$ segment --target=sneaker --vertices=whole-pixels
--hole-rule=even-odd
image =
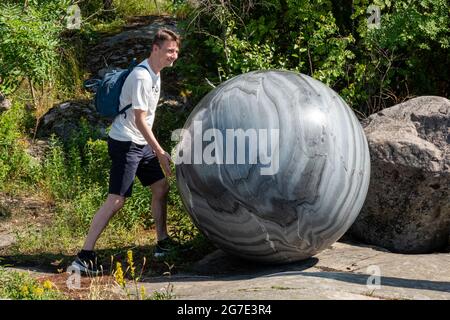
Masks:
[[[100,271],[101,267],[99,268],[97,261],[97,257],[94,251],[87,251],[83,250],[78,253],[76,258],[72,263],[72,267],[73,267],[88,275],[98,275]]]
[[[158,241],[155,248],[154,257],[158,258],[162,258],[165,257],[179,248],[179,244],[175,241],[169,237],[162,240]]]

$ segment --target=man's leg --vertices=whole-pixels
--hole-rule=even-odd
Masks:
[[[169,190],[169,186],[165,177],[154,183],[150,186],[152,193],[152,202],[151,206],[152,214],[154,218],[155,222],[157,237],[157,241],[163,240],[168,237],[167,226],[167,197]]]
[[[109,194],[105,202],[100,208],[95,215],[93,219],[86,239],[82,250],[93,251],[97,240],[102,232],[105,228],[109,221],[114,215],[116,212],[122,208],[125,202],[125,197],[113,194]]]

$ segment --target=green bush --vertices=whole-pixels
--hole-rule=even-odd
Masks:
[[[237,1],[232,1],[226,4],[215,0],[203,1],[190,14],[197,17],[187,25],[189,33],[187,37],[199,39],[194,44],[206,52],[195,61],[206,68],[217,67],[217,75],[214,80],[222,81],[239,74],[260,69],[284,69],[293,70],[314,76],[327,84],[334,85],[345,75],[347,64],[354,58],[354,54],[349,50],[349,45],[355,41],[351,35],[341,35],[331,11],[331,1],[318,1],[313,4],[308,1],[287,1],[271,2],[261,1],[253,2],[251,10],[242,5]],[[212,52],[213,61],[217,61],[214,66],[208,65],[201,61],[212,61],[203,57]]]
[[[3,298],[19,300],[60,300],[65,298],[57,289],[53,283],[47,280],[42,283],[33,278],[28,273],[7,270],[0,266],[0,298]]]
[[[450,31],[449,4],[446,0],[397,1],[383,0],[361,0],[338,4],[328,0],[310,2],[305,0],[253,1],[236,1],[205,0],[190,6],[187,0],[178,9],[181,15],[187,17],[182,27],[187,31],[182,65],[177,67],[186,77],[197,78],[186,82],[189,89],[201,97],[212,88],[204,85],[206,77],[216,84],[236,75],[258,69],[287,69],[310,75],[327,84],[340,93],[350,106],[366,115],[400,102],[415,95],[434,95],[449,96],[450,86],[446,70],[450,69],[449,48]],[[381,8],[381,29],[369,28],[367,8],[374,4]]]
[[[432,0],[410,1],[404,0],[402,1],[377,1],[381,9],[381,29],[369,29],[359,26],[361,38],[360,47],[364,52],[363,58],[367,61],[366,75],[370,99],[368,103],[373,112],[416,95],[433,95],[450,96],[450,84],[446,70],[450,70],[450,4],[445,0]],[[361,1],[362,4],[368,1]]]
[[[0,114],[0,185],[4,186],[4,182],[19,182],[33,184],[39,179],[40,171],[38,163],[33,159],[29,155],[25,150],[30,143],[24,137],[24,129],[29,117],[24,107],[14,103],[11,109]]]
[[[54,1],[31,1],[26,9],[16,4],[4,3],[0,5],[0,76],[2,80],[0,84],[0,91],[7,94],[15,91],[23,79],[28,79],[33,85],[41,87],[46,83],[55,83],[55,71],[59,63],[58,49],[61,44],[59,36],[63,29],[63,25],[60,18],[69,2],[64,0]]]
[[[167,10],[168,5],[172,1],[164,0],[114,0],[113,5],[118,15],[122,17],[139,16],[152,15],[161,13]]]
[[[54,196],[58,200],[69,199],[73,195],[74,189],[73,187],[74,183],[70,178],[66,169],[66,159],[63,147],[56,137],[52,137],[50,141],[50,147],[43,164],[43,173],[44,179],[42,182],[48,193]]]

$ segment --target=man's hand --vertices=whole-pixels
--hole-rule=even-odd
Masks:
[[[161,166],[166,176],[171,176],[171,170],[170,163],[172,160],[169,154],[163,150],[158,150],[160,151],[155,151],[156,156],[157,156]]]
[[[148,143],[154,151],[166,176],[170,176],[171,172],[170,163],[172,160],[169,153],[165,152],[159,144],[154,135],[152,131],[148,126],[145,120],[147,113],[146,111],[137,109],[138,110],[134,110],[135,114],[135,122],[138,129],[142,134]]]

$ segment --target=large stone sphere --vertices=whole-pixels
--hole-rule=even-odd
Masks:
[[[354,114],[337,93],[322,83],[306,75],[284,71],[257,71],[238,76],[225,82],[213,90],[202,99],[193,111],[181,132],[175,155],[177,184],[184,204],[195,224],[203,234],[224,251],[249,260],[271,263],[291,262],[306,259],[329,247],[343,235],[356,219],[366,197],[370,174],[370,160],[367,142],[362,128]]]

